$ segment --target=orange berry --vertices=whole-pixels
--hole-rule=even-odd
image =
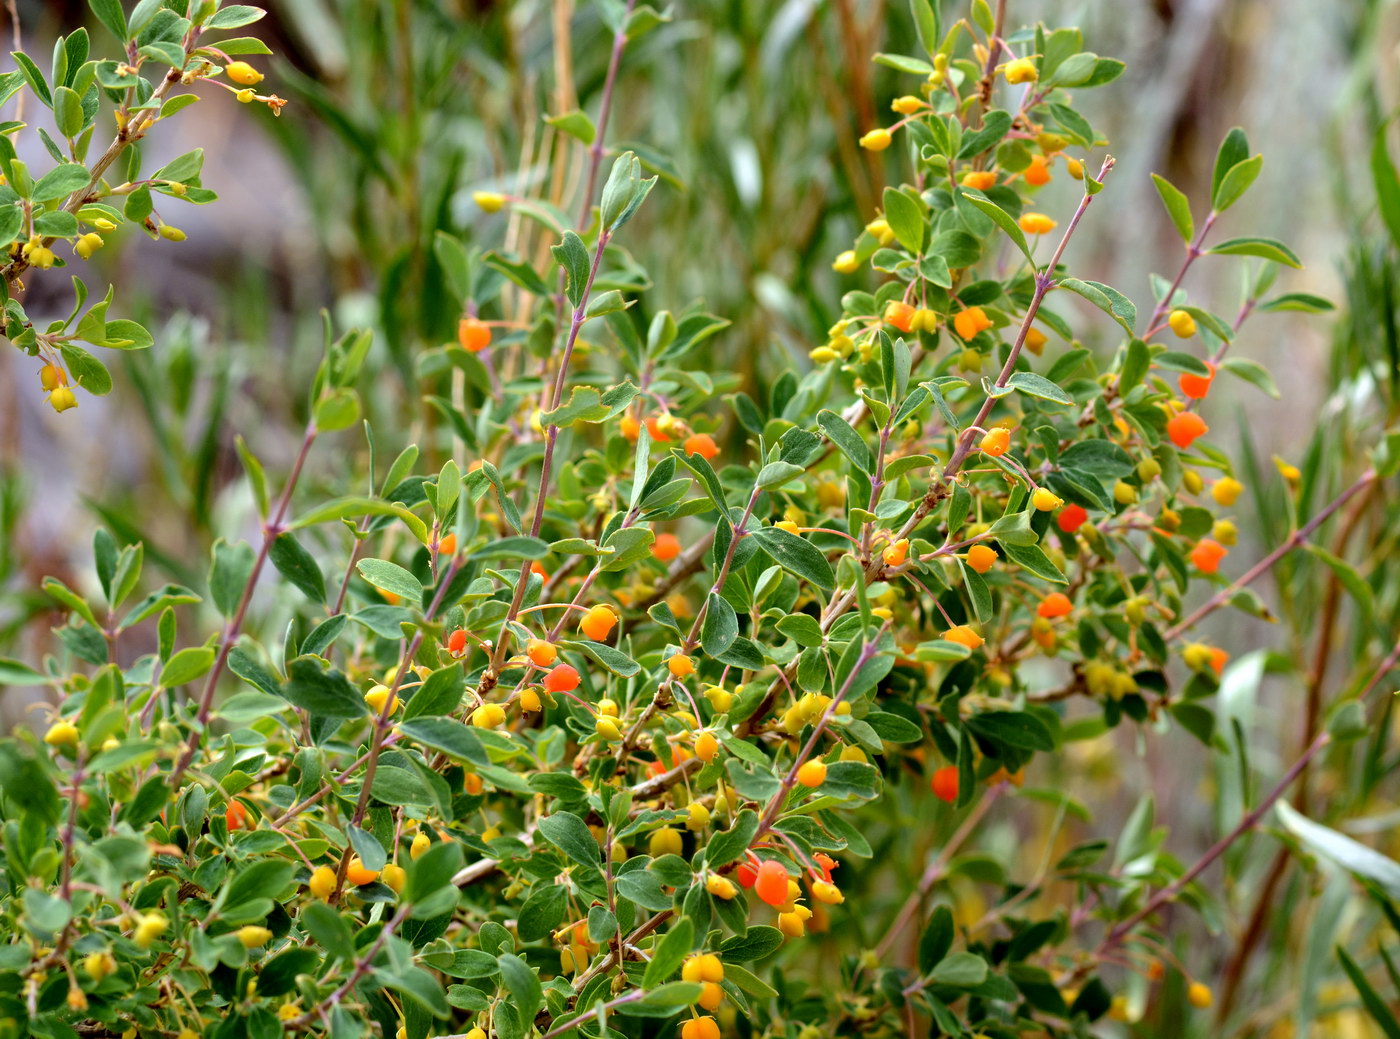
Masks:
[[[531,662],[537,667],[544,668],[552,666],[557,659],[558,652],[556,647],[548,641],[537,639],[531,639],[527,642],[526,653]]]
[[[902,538],[886,548],[883,553],[883,560],[886,566],[895,567],[902,565],[906,561],[909,544],[908,540]]]
[[[706,1015],[686,1020],[681,1027],[681,1039],[720,1039],[721,1033],[719,1026],[712,1016]]]
[[[1208,394],[1216,372],[1216,365],[1211,362],[1205,362],[1211,374],[1204,376],[1188,373],[1181,374],[1179,381],[1180,388],[1184,396],[1194,399],[1204,399]]]
[[[448,637],[446,645],[449,652],[454,655],[459,655],[465,651],[468,637],[467,632],[463,629],[457,629],[451,633]]]
[[[969,649],[974,651],[982,646],[985,640],[968,625],[957,625],[943,632],[941,639],[962,645]]]
[[[959,787],[959,775],[957,766],[944,766],[934,772],[931,782],[931,789],[936,796],[948,803],[953,803],[957,799]]]
[[[988,431],[982,438],[979,445],[981,451],[989,456],[998,457],[1006,453],[1009,448],[1011,435],[1009,430],[1002,427],[998,427]]]
[[[661,427],[660,416],[649,416],[644,420],[653,442],[660,443],[670,442],[671,439],[666,430]]]
[[[982,331],[992,327],[992,322],[980,306],[974,306],[965,308],[953,317],[954,329],[958,336],[965,340],[971,340]]]
[[[441,538],[438,543],[438,551],[440,555],[451,556],[456,554],[457,540],[455,533],[451,533]]]
[[[985,574],[994,566],[998,558],[996,551],[988,546],[979,544],[971,547],[968,551],[966,559],[967,565],[979,574]]]
[[[1045,214],[1037,213],[1027,213],[1022,216],[1018,222],[1021,230],[1028,234],[1039,235],[1048,233],[1057,227],[1057,221]]]
[[[461,346],[470,352],[478,352],[489,346],[492,340],[492,332],[488,326],[475,317],[465,317],[460,320],[458,330],[458,339]]]
[[[810,788],[816,788],[824,783],[827,773],[827,767],[824,761],[817,758],[806,762],[797,770],[796,780],[800,785]]]
[[[248,813],[246,807],[240,802],[236,800],[230,800],[226,810],[226,825],[229,832],[247,828]]]
[[[531,573],[538,576],[543,580],[547,581],[549,577],[549,573],[539,561],[534,561],[531,565]]]
[[[789,901],[789,878],[785,868],[775,860],[770,859],[764,861],[758,869],[754,885],[754,889],[759,898],[766,903],[773,906],[783,905]]]
[[[1037,357],[1041,355],[1048,340],[1047,336],[1038,329],[1031,327],[1027,332],[1024,342],[1024,347]]]
[[[711,434],[693,434],[684,441],[684,450],[687,455],[699,455],[709,461],[716,457],[720,452],[719,448]]]
[[[669,533],[658,534],[652,546],[652,556],[660,562],[666,563],[676,558],[681,553],[681,545],[676,535]]]
[[[1062,592],[1053,592],[1046,596],[1039,605],[1037,611],[1039,616],[1048,619],[1055,619],[1069,614],[1073,609],[1073,602]]]
[[[981,191],[985,191],[995,185],[997,177],[995,171],[986,170],[982,171],[969,171],[964,174],[960,182],[963,187]]]
[[[1224,668],[1228,662],[1230,654],[1222,648],[1216,647],[1211,648],[1210,665],[1211,667],[1218,675],[1223,673]]]
[[[712,982],[703,982],[701,995],[697,1001],[704,1010],[715,1010],[722,1002],[724,998],[724,989],[719,984]]]
[[[1169,420],[1166,427],[1169,437],[1178,448],[1185,449],[1189,448],[1196,439],[1208,432],[1209,428],[1202,418],[1193,412],[1180,412]]]
[[[1071,504],[1062,509],[1055,520],[1060,530],[1066,533],[1073,533],[1088,520],[1087,510],[1078,505]]]
[[[595,641],[603,641],[607,639],[612,629],[617,623],[617,618],[613,611],[608,606],[599,604],[588,610],[580,623],[580,630],[586,637]]]
[[[684,678],[694,673],[695,669],[693,661],[687,654],[676,654],[667,659],[667,666],[671,675],[676,678]]]
[[[1050,181],[1052,177],[1047,160],[1041,155],[1034,155],[1032,159],[1030,165],[1023,173],[1023,177],[1027,184],[1033,186],[1042,186]]]
[[[702,762],[709,763],[718,755],[719,746],[717,738],[711,732],[702,732],[695,740],[695,754]]]
[[[368,869],[358,856],[352,858],[348,864],[345,875],[346,881],[355,886],[367,885],[377,879],[379,875],[378,871]]]
[[[619,422],[619,431],[627,440],[635,442],[638,439],[640,431],[640,423],[636,418],[629,414],[624,414]]]
[[[908,333],[913,330],[913,318],[916,311],[914,307],[907,303],[900,301],[891,301],[886,307],[884,314],[884,321],[903,332]]]
[[[468,794],[474,796],[480,795],[484,788],[484,783],[480,775],[468,772],[464,776],[464,791]]]
[[[580,683],[580,677],[578,671],[569,664],[559,664],[551,669],[546,675],[543,683],[545,690],[551,693],[570,692],[577,688]]]
[[[1190,553],[1190,558],[1194,566],[1203,573],[1208,574],[1216,573],[1222,560],[1228,555],[1228,550],[1218,542],[1210,538],[1203,538],[1193,548]]]

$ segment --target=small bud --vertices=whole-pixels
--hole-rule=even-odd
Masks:
[[[236,92],[235,96],[238,101],[245,104],[250,103],[255,99],[255,93],[251,88],[246,88]]]
[[[889,131],[883,128],[875,128],[860,137],[859,142],[860,146],[865,149],[878,152],[886,149],[892,144],[892,137]]]

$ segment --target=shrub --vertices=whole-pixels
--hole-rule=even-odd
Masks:
[[[878,55],[913,86],[891,103],[896,118],[858,137],[905,179],[832,265],[847,289],[827,341],[760,395],[703,361],[727,323],[698,304],[647,314],[648,279],[626,248],[628,224],[658,185],[653,159],[625,149],[604,164],[613,83],[630,42],[657,23],[650,8],[603,6],[614,40],[602,110],[558,120],[587,150],[578,209],[482,189],[477,205],[545,228],[552,266],[439,234],[432,255],[460,317],[457,339],[415,359],[430,408],[447,423],[411,443],[361,418],[372,333],[327,334],[298,454],[279,480],[239,441],[260,531],[255,543],[217,541],[202,592],[147,579],[143,546],[98,529],[92,547],[100,599],[45,581],[65,613],[61,658],[0,662],[0,679],[58,694],[48,729],[0,742],[0,816],[4,820],[0,1033],[19,1035],[403,1036],[734,1035],[1081,1035],[1102,1018],[1130,1019],[1175,958],[1160,941],[1176,904],[1219,915],[1201,876],[1275,811],[1292,840],[1394,897],[1399,866],[1279,800],[1328,748],[1366,735],[1368,698],[1397,662],[1398,646],[1311,731],[1300,756],[1242,803],[1220,839],[1192,864],[1175,858],[1146,798],[1116,841],[1086,841],[1017,883],[991,862],[956,864],[983,821],[1017,795],[1084,812],[1066,793],[1021,786],[1036,760],[1123,724],[1155,739],[1229,746],[1210,704],[1230,656],[1198,627],[1223,607],[1268,614],[1251,584],[1304,545],[1360,600],[1369,586],[1346,561],[1309,541],[1333,516],[1375,500],[1397,467],[1394,438],[1368,433],[1365,467],[1254,564],[1238,565],[1231,509],[1244,486],[1200,411],[1228,378],[1272,390],[1267,371],[1230,353],[1242,324],[1268,312],[1328,310],[1325,300],[1272,290],[1279,268],[1299,265],[1287,244],[1263,237],[1208,238],[1262,169],[1239,129],[1221,144],[1207,200],[1155,180],[1185,253],[1144,314],[1117,288],[1074,276],[1072,237],[1116,165],[1074,99],[1123,71],[1069,28],[1006,31],[982,0],[946,27],[926,0],[913,0],[918,56]],[[12,285],[61,238],[85,249],[78,222],[136,220],[161,235],[152,195],[204,202],[197,151],[137,180],[146,122],[221,72],[243,100],[259,74],[228,56],[264,51],[252,38],[200,47],[202,31],[242,26],[256,9],[205,3],[92,0],[93,11],[127,49],[126,62],[87,62],[87,36],[70,34],[48,79],[26,58],[8,84],[51,112],[70,155],[32,185],[5,134]],[[137,348],[152,338],[104,312],[36,333],[12,298],[10,339],[42,360],[45,390],[110,388],[101,365],[72,341]],[[947,834],[897,893],[903,906],[876,931],[863,924],[881,874],[868,833],[899,804]],[[1244,266],[1246,293],[1233,321],[1193,305],[1185,285],[1203,264]],[[925,904],[957,867],[1001,889],[980,920]],[[369,463],[352,483],[318,471],[362,429]],[[104,93],[117,106],[115,152],[83,164]],[[1368,975],[1345,952],[1341,962],[1371,1014],[1394,1026]],[[1084,186],[1071,212],[1040,203],[1039,189],[1060,177]],[[1213,986],[1187,978],[1176,1002],[1209,1007]],[[1290,512],[1316,488],[1282,467]],[[811,952],[829,931],[840,965],[823,969]],[[1108,358],[1081,345],[1075,329],[1113,338]],[[284,628],[261,590],[294,613]],[[127,181],[103,178],[120,155]]]

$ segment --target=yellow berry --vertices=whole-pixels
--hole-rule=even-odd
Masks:
[[[78,745],[80,734],[77,726],[65,720],[59,720],[52,724],[43,737],[45,743],[51,746],[68,748]]]
[[[889,131],[883,128],[877,128],[869,131],[859,139],[860,146],[871,151],[882,151],[888,148],[892,142],[892,137]]]
[[[827,767],[824,761],[817,759],[806,761],[799,769],[795,778],[800,785],[810,788],[818,787],[824,782],[827,774]]]
[[[1168,321],[1169,326],[1176,335],[1181,338],[1188,338],[1196,334],[1197,328],[1196,322],[1190,313],[1182,309],[1175,309],[1169,314]]]
[[[406,870],[397,864],[391,863],[385,865],[381,873],[380,879],[397,894],[401,894],[406,884],[407,877]]]
[[[506,201],[505,196],[497,192],[475,191],[472,195],[474,203],[486,213],[495,213],[502,209]]]
[[[1039,486],[1033,493],[1031,498],[1033,507],[1040,511],[1052,511],[1060,508],[1064,501],[1047,488]]]
[[[331,867],[322,865],[316,868],[313,872],[308,882],[308,889],[312,896],[318,899],[325,900],[329,898],[336,886],[336,872]]]
[[[240,942],[248,949],[256,948],[266,944],[273,936],[272,931],[264,927],[253,925],[247,925],[240,928],[235,932]]]
[[[413,860],[416,860],[430,848],[432,841],[426,834],[418,833],[414,837],[411,843],[410,850],[410,855]]]
[[[264,75],[247,62],[241,61],[234,61],[226,66],[225,71],[230,79],[243,86],[252,86],[264,80]]]
[[[1034,60],[1030,58],[1020,58],[1007,63],[1003,69],[1006,80],[1011,84],[1020,84],[1037,81],[1038,77],[1038,70]]]
[[[159,232],[162,238],[172,242],[182,242],[186,240],[187,236],[185,232],[171,225],[165,224],[160,227]]]
[[[841,274],[850,274],[859,269],[859,263],[854,250],[847,250],[840,253],[832,264],[832,269]]]

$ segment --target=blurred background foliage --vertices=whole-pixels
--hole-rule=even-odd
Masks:
[[[62,417],[49,413],[18,354],[0,353],[0,654],[36,660],[52,648],[53,605],[36,592],[44,575],[87,586],[88,534],[95,520],[147,545],[147,566],[197,588],[214,538],[247,536],[252,519],[233,444],[241,433],[273,469],[293,454],[306,411],[300,395],[320,357],[321,313],[376,329],[376,378],[365,399],[384,457],[443,422],[420,402],[419,356],[451,337],[457,316],[433,257],[434,234],[445,229],[476,249],[502,248],[542,263],[552,238],[516,209],[486,215],[470,199],[478,188],[532,195],[548,184],[571,221],[585,174],[584,149],[545,117],[598,106],[611,38],[594,6],[561,0],[272,0],[261,33],[274,49],[267,85],[292,101],[278,121],[215,90],[201,101],[210,146],[204,176],[224,202],[188,212],[185,244],[157,247],[133,234],[94,261],[144,319],[178,310],[158,331],[156,349],[122,356],[117,391]],[[1267,162],[1257,187],[1227,222],[1287,241],[1308,264],[1280,286],[1336,300],[1338,320],[1287,314],[1251,323],[1238,348],[1275,372],[1281,402],[1237,384],[1206,407],[1216,429],[1238,428],[1252,458],[1253,525],[1241,532],[1240,558],[1255,558],[1355,475],[1362,432],[1398,418],[1400,185],[1390,225],[1378,214],[1373,142],[1400,143],[1390,126],[1400,88],[1400,4],[1378,0],[1049,0],[1017,4],[1013,21],[1081,24],[1091,48],[1129,62],[1122,84],[1089,100],[1085,111],[1110,140],[1119,169],[1070,251],[1076,271],[1146,300],[1149,271],[1174,272],[1180,249],[1146,175],[1157,170],[1197,200],[1205,194],[1216,144],[1231,125],[1244,125]],[[627,237],[656,284],[642,296],[645,312],[699,300],[733,325],[706,345],[708,370],[733,372],[753,395],[823,340],[848,285],[829,265],[874,212],[890,158],[855,147],[861,131],[889,120],[888,101],[910,85],[867,55],[913,50],[906,5],[868,0],[699,0],[681,4],[625,54],[608,145],[636,148],[664,180]],[[1135,991],[1136,1035],[1375,1036],[1329,949],[1345,941],[1371,966],[1378,922],[1346,890],[1290,867],[1273,838],[1258,834],[1230,854],[1223,890],[1241,932],[1210,935],[1181,908],[1178,953],[1196,975],[1219,980],[1220,1023],[1180,1009],[1183,978]],[[1238,651],[1222,692],[1222,713],[1247,733],[1255,767],[1291,759],[1330,702],[1365,682],[1347,648],[1357,609],[1395,625],[1400,589],[1392,509],[1375,501],[1328,526],[1327,548],[1358,563],[1367,589],[1344,586],[1317,553],[1295,553],[1259,591],[1279,616],[1275,624],[1234,614],[1212,640]],[[1094,811],[1092,825],[1025,798],[986,831],[982,848],[1024,878],[1087,836],[1113,837],[1143,793],[1151,793],[1181,859],[1193,858],[1239,805],[1240,759],[1121,734],[1081,744],[1032,785],[1061,786]],[[1370,739],[1337,754],[1301,792],[1400,854],[1400,806],[1380,780],[1397,759],[1397,725],[1389,708]],[[870,907],[872,943],[947,819],[929,819],[927,797],[891,803],[898,826],[870,837],[886,857],[888,904]],[[84,0],[19,0],[24,36],[49,38],[89,19]],[[964,925],[988,911],[980,881],[1002,869],[985,856],[960,864],[949,887]],[[1186,284],[1195,302],[1233,314],[1241,289],[1201,263]],[[348,449],[311,479],[341,491],[364,463]],[[62,279],[46,279],[27,302],[36,315],[67,304]],[[1271,460],[1277,454],[1303,467],[1300,492],[1290,497]],[[23,702],[7,699],[5,727],[23,716]],[[174,148],[155,133],[150,149]]]

